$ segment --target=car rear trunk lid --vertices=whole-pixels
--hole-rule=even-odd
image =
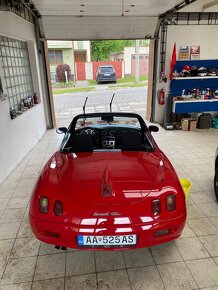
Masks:
[[[136,202],[145,198],[153,188],[159,160],[158,154],[154,152],[114,152],[109,152],[75,153],[66,155],[66,159],[59,172],[59,176],[61,183],[61,188],[62,192],[71,202],[80,204],[93,205],[117,205]]]

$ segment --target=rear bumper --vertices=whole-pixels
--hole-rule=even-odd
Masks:
[[[178,238],[180,236],[185,225],[186,215],[183,215],[175,218],[153,223],[145,223],[138,225],[123,225],[107,227],[103,226],[93,226],[87,227],[56,223],[40,220],[35,218],[30,215],[29,218],[31,227],[37,239],[46,243],[51,244],[63,246],[71,248],[79,249],[102,250],[116,250],[127,249],[142,248],[159,244]],[[84,248],[77,245],[77,235],[83,235],[98,236],[106,235],[104,236],[115,235],[130,235],[133,234],[137,234],[137,243],[135,246],[131,246],[107,248],[104,247],[100,248],[96,248],[88,247]],[[158,235],[157,237],[157,233],[166,232],[168,229],[168,234]]]
[[[100,77],[95,80],[98,82],[115,82],[116,81],[116,77]]]

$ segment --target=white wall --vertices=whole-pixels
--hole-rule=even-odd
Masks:
[[[91,62],[91,42],[89,41],[85,41],[86,45],[85,43],[87,50],[87,54],[86,59],[87,57],[86,61],[88,62]]]
[[[175,26],[168,26],[167,41],[167,45],[166,49],[167,53],[166,58],[166,73],[169,74],[169,70],[170,64],[173,48],[174,42],[176,42],[177,54],[177,60],[178,58],[179,47],[187,45],[189,46],[194,45],[200,45],[200,59],[204,60],[205,59],[218,59],[218,25],[197,25],[179,26],[181,25]]]
[[[131,75],[131,56],[135,54],[135,47],[125,47],[124,49],[124,53],[125,69],[125,75]],[[140,47],[139,50],[139,54],[149,54],[149,47]]]
[[[166,84],[160,84],[157,80],[157,91],[162,88],[166,88],[165,89],[167,95],[169,88],[169,81],[170,65],[174,43],[176,42],[177,54],[177,60],[178,58],[179,47],[182,46],[200,45],[200,59],[204,60],[205,59],[218,59],[218,25],[173,25],[168,27],[167,37],[166,56],[166,62],[165,71],[168,81]],[[163,122],[164,110],[164,106],[160,106],[157,102],[157,98],[155,98],[156,103],[154,121],[161,123]],[[159,70],[158,72],[157,78],[159,75]],[[158,62],[160,64],[160,58]]]
[[[35,39],[34,26],[30,23],[9,12],[0,12],[0,35],[18,39],[28,42],[28,47],[30,56],[30,60],[34,89],[37,94],[41,96],[41,103],[28,110],[14,120],[11,120],[9,112],[9,104],[8,100],[4,101],[0,101],[0,153],[0,183],[9,174],[38,141],[42,136],[46,129],[46,124],[45,120],[42,90],[42,86],[40,78],[38,54]]]
[[[86,62],[85,65],[86,79],[89,80],[93,80],[93,66],[92,62]]]
[[[91,62],[91,41],[83,40],[82,43],[82,48],[79,47],[78,42],[79,41],[73,41],[74,46],[74,50],[86,50],[86,62]]]
[[[57,48],[61,49],[65,48],[65,49],[69,48],[73,48],[73,42],[71,41],[54,41],[52,40],[47,42],[48,46],[48,48],[53,49],[51,48],[57,49]]]

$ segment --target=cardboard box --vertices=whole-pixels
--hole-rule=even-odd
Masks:
[[[188,131],[189,129],[189,120],[187,119],[183,119],[182,122],[182,130],[184,131]]]
[[[190,123],[189,127],[190,131],[195,131],[197,126],[197,121],[195,120],[191,120]]]
[[[183,118],[182,121],[182,130],[185,131],[190,131],[188,130],[192,131],[196,130],[197,122],[198,121],[194,118]]]

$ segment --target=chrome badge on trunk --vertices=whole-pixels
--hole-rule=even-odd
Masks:
[[[95,216],[101,216],[99,217],[106,216],[118,216],[122,215],[118,212],[96,212],[92,215]]]

